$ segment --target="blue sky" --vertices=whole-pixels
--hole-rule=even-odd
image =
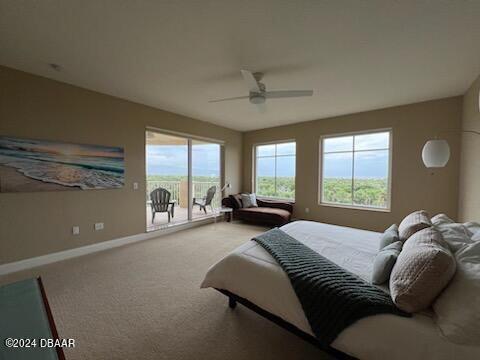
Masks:
[[[331,178],[352,178],[352,162],[354,162],[354,178],[386,178],[388,175],[389,148],[390,132],[377,133],[360,135],[329,138],[325,139],[323,143],[324,158],[323,167],[323,171],[324,177]],[[354,149],[358,151],[353,155],[352,150]]]
[[[188,159],[188,151],[187,146],[169,145],[147,145],[147,175],[187,175]],[[192,167],[194,176],[214,176],[218,177],[220,174],[220,146],[217,144],[194,144],[192,147]]]
[[[323,172],[325,177],[352,178],[352,150],[355,145],[355,150],[372,150],[355,152],[355,178],[387,178],[388,172],[389,151],[385,150],[389,145],[389,132],[384,133],[339,137],[324,140],[324,155]],[[187,146],[169,145],[147,145],[147,174],[152,175],[187,175]],[[259,155],[267,156],[257,160],[257,170],[259,176],[283,176],[295,176],[295,156],[287,156],[296,152],[294,143],[279,145],[277,149],[277,154],[288,155],[277,157],[275,166],[275,157],[268,157],[275,154],[275,145],[268,145],[259,147]],[[192,146],[192,161],[194,176],[219,176],[220,166],[220,146],[216,144],[200,144]]]
[[[355,178],[386,178],[388,175],[388,150],[381,150],[379,151],[359,152],[355,154]],[[325,154],[323,168],[324,177],[329,178],[352,178],[352,153],[333,153],[331,154]]]
[[[381,132],[379,133],[343,136],[331,138],[326,138],[323,143],[324,149],[323,173],[326,178],[352,178],[352,165],[353,159],[355,164],[354,169],[354,174],[355,178],[384,178],[388,177],[389,145],[390,132]],[[277,145],[273,144],[269,145],[260,145],[257,149],[257,172],[258,176],[276,176],[295,176],[295,156],[278,156],[275,163],[275,153],[278,155],[287,155],[296,153],[296,148],[295,143],[286,143]],[[359,150],[353,156],[353,149]]]
[[[388,170],[388,150],[372,152],[360,152],[355,154],[355,178],[386,178]],[[352,178],[352,153],[333,153],[325,155],[323,168],[324,176],[328,178]],[[295,157],[277,157],[277,176],[295,176]],[[259,158],[257,161],[257,170],[259,176],[274,176],[275,172],[275,162],[274,158]]]

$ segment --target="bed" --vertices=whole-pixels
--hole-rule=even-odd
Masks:
[[[254,241],[248,241],[211,267],[201,285],[202,288],[215,288],[230,296],[233,307],[235,299],[242,301],[249,307],[293,332],[309,340],[314,339],[312,331],[288,277],[270,254]],[[440,335],[430,311],[425,311],[408,318],[388,314],[371,316],[361,319],[341,332],[331,345],[331,349],[334,355],[366,359],[460,359],[480,359],[480,349],[476,347],[463,346],[452,343]],[[296,221],[283,226],[281,230],[345,269],[357,275],[365,280],[370,281],[373,261],[378,249],[381,233],[308,221]],[[388,291],[388,287],[383,287],[383,291]]]

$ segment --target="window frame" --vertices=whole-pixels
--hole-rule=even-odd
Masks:
[[[319,141],[319,176],[318,199],[318,204],[322,206],[362,210],[382,212],[391,212],[392,200],[392,174],[393,152],[393,128],[383,128],[381,129],[374,129],[351,132],[339,133],[324,135],[320,136]],[[383,133],[388,131],[389,135],[388,155],[389,154],[388,168],[387,195],[387,203],[385,208],[381,207],[368,206],[364,205],[353,204],[353,199],[354,193],[352,188],[352,204],[346,204],[324,201],[323,196],[323,185],[324,181],[323,176],[324,155],[323,146],[325,139],[348,136],[368,135],[370,134]],[[355,140],[353,140],[353,144],[352,151],[344,151],[352,153],[352,187],[354,182],[355,156]],[[379,150],[381,149],[374,149],[370,150],[357,150],[357,152],[372,151]]]
[[[221,200],[225,195],[225,189],[223,189],[226,183],[225,176],[225,146],[226,142],[222,140],[194,135],[187,133],[170,130],[151,126],[146,126],[144,130],[144,160],[145,166],[144,171],[146,184],[148,180],[147,169],[147,146],[148,144],[147,133],[150,132],[168,136],[172,136],[186,140],[187,150],[187,180],[188,184],[187,189],[188,202],[187,209],[187,218],[185,221],[173,222],[170,224],[151,227],[147,225],[146,230],[147,233],[167,229],[173,227],[180,226],[194,222],[207,219],[207,217],[199,217],[195,218],[193,215],[193,172],[192,168],[193,160],[193,142],[198,141],[207,142],[213,144],[219,145],[219,183],[220,189],[222,189],[220,197],[220,208],[221,206]],[[215,215],[217,218],[219,215]]]
[[[297,163],[297,145],[295,139],[289,139],[285,140],[278,140],[266,142],[256,143],[252,145],[252,179],[252,188],[256,194],[257,198],[269,200],[279,200],[291,202],[295,202],[296,196],[296,179],[297,173],[296,169]],[[257,189],[257,149],[259,146],[270,145],[275,145],[284,144],[287,143],[295,143],[295,168],[294,185],[295,183],[294,198],[289,198],[270,196],[266,196],[258,194]],[[275,152],[275,156],[271,156],[275,158],[275,182],[277,177],[276,170],[276,163],[277,155]],[[291,155],[279,155],[282,156],[293,156]]]

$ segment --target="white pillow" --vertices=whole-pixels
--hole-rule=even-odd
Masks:
[[[470,234],[471,239],[474,241],[479,241],[480,239],[480,224],[476,222],[466,222],[468,223],[464,223],[464,225]]]
[[[435,228],[441,233],[444,239],[449,245],[452,252],[454,253],[460,249],[464,246],[473,242],[471,238],[472,233],[466,225],[467,224],[456,223],[452,220],[448,218],[445,214],[439,214],[432,218],[432,223]]]
[[[472,236],[471,240],[472,238],[472,241],[476,242],[480,242],[480,231],[476,233]]]
[[[480,241],[480,223],[476,222],[467,222],[462,224],[456,223],[452,220],[445,214],[438,214],[431,219],[433,225],[434,225],[439,229],[450,229],[455,231],[462,232],[473,241]],[[452,226],[445,226],[450,224]]]
[[[478,345],[480,337],[480,242],[465,243],[455,254],[457,264],[457,271],[450,283],[433,304],[433,309],[435,313],[435,320],[442,334],[451,341],[455,343],[469,345]]]
[[[440,213],[431,218],[431,221],[433,225],[442,225],[452,223],[454,223],[454,221],[449,218],[446,214],[442,213]]]
[[[251,193],[253,194],[241,194],[242,203],[244,208],[258,207],[258,206],[255,193]]]
[[[415,211],[406,216],[399,224],[398,229],[400,241],[405,242],[411,236],[417,232],[423,229],[430,227],[432,224],[430,218],[428,214],[425,210],[418,210],[420,211]]]

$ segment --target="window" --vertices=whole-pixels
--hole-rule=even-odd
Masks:
[[[391,152],[391,130],[375,132],[323,137],[321,141],[321,157],[322,161],[321,172],[321,203],[374,209],[388,210],[390,206],[390,174]]]
[[[257,145],[255,148],[255,188],[258,196],[287,199],[295,199],[295,162],[296,146],[295,142],[285,142],[276,144]]]

